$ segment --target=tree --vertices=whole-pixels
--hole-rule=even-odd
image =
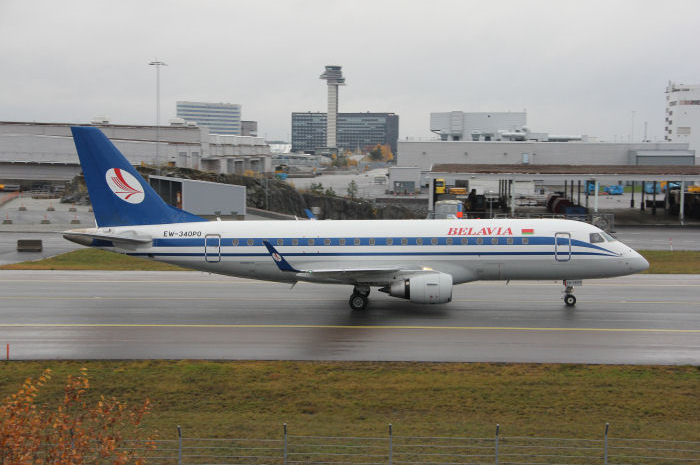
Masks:
[[[309,189],[312,194],[319,195],[323,194],[324,190],[323,189],[322,183],[311,183]]]
[[[0,463],[7,464],[23,463],[42,464],[56,464],[110,463],[114,464],[143,463],[144,451],[136,448],[155,449],[155,443],[148,437],[137,445],[128,441],[139,438],[138,426],[151,405],[147,399],[141,407],[131,408],[114,398],[106,399],[102,396],[95,405],[90,406],[84,397],[89,387],[87,370],[83,368],[78,376],[69,376],[65,387],[63,400],[54,410],[36,403],[36,397],[51,378],[48,368],[36,382],[28,378],[16,393],[6,398],[0,406]]]
[[[353,199],[357,198],[358,191],[358,187],[355,181],[351,180],[352,181],[348,184],[347,191],[347,195]]]
[[[374,161],[381,161],[383,157],[381,146],[380,144],[377,144],[374,149],[370,152],[370,159]]]
[[[335,197],[336,195],[335,191],[331,188],[333,187],[328,187],[330,188],[326,189],[325,193],[324,193],[326,196]]]

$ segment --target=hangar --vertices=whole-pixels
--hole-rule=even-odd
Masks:
[[[244,186],[203,181],[154,175],[149,175],[149,183],[165,202],[172,206],[206,218],[222,217],[228,219],[244,219],[246,212],[246,187]]]

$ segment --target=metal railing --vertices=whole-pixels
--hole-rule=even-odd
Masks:
[[[542,213],[520,213],[516,212],[514,216],[509,213],[494,213],[494,218],[504,219],[509,218],[525,218],[538,219],[553,218],[574,220],[588,223],[593,225],[608,232],[615,232],[615,214],[609,213],[566,214]]]
[[[700,463],[700,441],[691,441],[613,438],[609,436],[607,423],[600,438],[589,439],[515,436],[504,436],[498,424],[492,437],[432,437],[395,435],[393,425],[388,425],[387,435],[377,437],[290,435],[285,423],[278,439],[227,438],[221,439],[184,437],[178,426],[178,440],[156,441],[154,449],[144,448],[143,457],[147,463],[170,464],[241,464],[264,465],[311,464],[363,464],[368,465],[421,464],[425,465],[476,464],[516,465],[557,464],[566,465],[589,464],[619,465],[672,464]]]

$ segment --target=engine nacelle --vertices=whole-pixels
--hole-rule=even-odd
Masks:
[[[414,303],[431,304],[440,304],[450,302],[452,297],[452,291],[453,281],[451,275],[444,273],[425,273],[399,281],[393,282],[390,286],[388,292],[391,296],[407,299]]]

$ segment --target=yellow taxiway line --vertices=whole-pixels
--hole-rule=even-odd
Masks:
[[[433,326],[401,325],[336,325],[272,324],[180,324],[138,323],[10,323],[6,324],[0,324],[0,328],[119,328],[123,327],[134,328],[191,328],[232,329],[340,329],[357,330],[361,329],[384,330],[443,330],[466,331],[533,331],[556,332],[560,331],[571,332],[622,332],[645,333],[700,333],[700,329],[664,329],[642,328],[589,328],[505,327]]]

